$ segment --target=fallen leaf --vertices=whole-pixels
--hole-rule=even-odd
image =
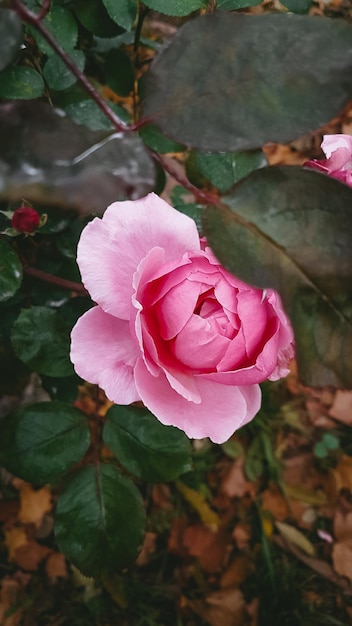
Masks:
[[[194,509],[196,510],[204,524],[216,527],[218,527],[220,522],[219,517],[210,507],[206,501],[205,496],[201,493],[189,487],[180,481],[176,481],[176,486],[178,490]]]
[[[235,587],[241,584],[249,575],[253,570],[253,564],[248,555],[248,554],[243,553],[235,556],[234,558],[224,571],[221,576],[220,581],[220,587],[224,589],[228,587]]]
[[[150,555],[154,553],[156,549],[156,545],[157,533],[153,532],[149,532],[147,531],[144,538],[143,545],[136,562],[137,566],[143,566],[147,564],[149,560]]]
[[[68,572],[67,567],[66,560],[63,554],[58,552],[52,552],[48,557],[45,564],[45,570],[49,578],[54,581],[58,578],[63,578],[67,577]]]
[[[212,593],[206,598],[206,602],[209,607],[204,617],[211,626],[243,626],[246,616],[246,607],[242,592],[236,588],[230,588]]]
[[[311,556],[315,556],[315,550],[313,544],[309,541],[305,535],[294,527],[287,524],[283,522],[276,522],[275,524],[283,538],[290,543],[292,543],[306,553]]]
[[[327,495],[321,491],[321,492],[314,491],[303,487],[290,485],[286,484],[285,487],[285,491],[287,495],[291,498],[302,501],[308,504],[317,505],[324,505],[328,503]]]
[[[15,526],[9,529],[5,529],[4,533],[5,535],[5,544],[8,550],[8,557],[10,562],[15,561],[16,552],[18,548],[25,545],[28,541],[26,533],[24,528]]]
[[[52,510],[52,498],[51,493],[48,487],[43,487],[37,490],[25,482],[20,489],[20,504],[19,519],[22,523],[27,524],[33,523],[37,528],[41,525],[44,515]]]
[[[261,496],[262,500],[262,509],[271,513],[275,520],[282,521],[289,516],[289,511],[287,502],[281,493],[276,485],[270,485],[270,487],[263,492]]]
[[[249,525],[239,522],[235,527],[232,533],[233,538],[235,541],[238,548],[242,550],[248,547],[249,541],[251,537],[251,530]]]
[[[351,427],[352,423],[352,391],[337,390],[335,396],[333,404],[329,411],[329,415],[339,421]]]
[[[335,538],[338,542],[343,542],[348,541],[352,543],[352,511],[344,512],[341,508],[337,508],[334,516],[333,523],[333,530]]]
[[[330,475],[334,478],[336,492],[338,492],[342,489],[346,489],[352,492],[352,457],[347,455],[343,455],[340,460],[338,464],[334,469],[330,470]]]
[[[214,531],[202,525],[201,524],[187,526],[184,530],[183,535],[183,544],[189,554],[198,558],[201,568],[208,573],[214,573],[218,571],[223,567],[225,559],[228,553],[228,548],[230,544],[230,538],[227,532],[221,529]]]
[[[37,570],[40,563],[52,552],[51,548],[42,545],[33,540],[29,540],[26,544],[20,546],[16,549],[15,556],[15,560],[18,565],[23,569],[31,571]]]
[[[228,472],[224,478],[221,485],[220,490],[223,494],[225,494],[231,498],[238,497],[243,497],[247,493],[254,494],[254,487],[253,483],[247,481],[244,474],[243,466],[244,458],[240,457],[233,462]]]
[[[0,598],[0,622],[1,626],[19,626],[22,616],[22,609],[13,610],[20,604],[21,591],[21,587],[19,583],[12,578],[7,576],[1,581]]]
[[[352,582],[352,543],[346,541],[335,543],[332,550],[332,557],[333,565],[335,570],[339,575],[347,577]]]

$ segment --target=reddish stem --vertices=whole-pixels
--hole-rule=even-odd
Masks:
[[[169,174],[180,184],[193,194],[197,200],[198,199],[204,203],[217,206],[221,206],[221,202],[220,198],[215,195],[205,191],[199,189],[194,185],[185,177],[181,175],[173,168],[171,164],[166,161],[161,155],[154,151],[150,151],[152,158],[161,165],[162,168]]]
[[[28,24],[33,25],[67,66],[81,84],[90,97],[98,106],[112,123],[116,130],[123,132],[130,130],[128,126],[124,124],[112,110],[98,92],[89,81],[83,73],[76,65],[66,52],[44,25],[39,17],[40,14],[36,14],[31,11],[23,4],[21,0],[12,0],[14,8],[22,20]],[[50,6],[49,0],[45,0],[41,12],[44,16],[48,5]]]
[[[37,268],[24,264],[23,267],[23,271],[28,275],[38,279],[52,284],[84,296],[89,295],[88,291],[84,287],[82,284],[58,277],[50,274]]]

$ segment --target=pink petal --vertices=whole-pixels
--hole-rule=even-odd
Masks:
[[[133,369],[140,352],[131,336],[128,322],[114,317],[104,312],[101,308],[97,306],[89,310],[78,320],[71,333],[71,359],[77,374],[87,381],[98,385],[103,389],[110,400],[120,404],[129,404],[140,399],[134,381]]]
[[[269,339],[267,332],[268,320],[268,306],[266,298],[263,299],[261,290],[251,289],[244,291],[240,291],[237,296],[238,315],[241,321],[247,355],[250,360],[254,354],[258,353],[265,340]]]
[[[133,276],[140,262],[153,247],[161,247],[165,249],[165,261],[182,258],[187,251],[195,251],[201,249],[196,226],[194,221],[171,207],[155,194],[150,194],[144,198],[135,201],[117,202],[108,207],[102,219],[96,218],[86,226],[82,233],[78,247],[77,258],[84,284],[91,296],[104,310],[124,319],[129,319],[131,298],[133,291],[132,284]]]
[[[224,386],[204,380],[201,376],[196,378],[196,383],[201,399],[200,403],[196,404],[187,400],[181,396],[172,388],[163,374],[156,378],[149,373],[142,360],[138,360],[135,370],[136,386],[143,402],[162,424],[176,426],[182,430],[191,438],[201,438],[208,437],[215,443],[224,443],[243,423],[252,419],[260,407],[260,390],[258,386],[247,388]]]
[[[173,338],[182,330],[189,320],[192,315],[197,303],[201,287],[200,284],[187,279],[170,289],[167,293],[155,306],[155,312],[157,316],[161,335],[164,339],[168,340]]]
[[[172,350],[177,359],[186,366],[199,372],[209,369],[216,369],[217,365],[225,353],[231,340],[220,334],[214,334],[213,330],[210,325],[209,321],[196,315],[193,315],[183,329],[174,340]]]
[[[347,164],[351,165],[352,151],[352,138],[350,135],[342,134],[335,134],[331,135],[324,135],[321,147],[328,160],[328,166],[331,171],[342,170]]]

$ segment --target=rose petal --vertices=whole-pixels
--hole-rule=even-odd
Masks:
[[[138,346],[133,340],[131,336],[128,322],[114,317],[104,312],[101,308],[97,306],[89,310],[78,320],[71,333],[71,359],[77,374],[86,380],[94,384],[98,384],[105,392],[109,399],[119,404],[129,404],[140,399],[134,381],[133,368],[140,353]]]
[[[351,167],[352,149],[352,138],[350,135],[342,134],[334,134],[332,135],[324,135],[321,147],[328,160],[327,166],[331,172],[344,169],[347,165]]]
[[[198,372],[209,369],[216,369],[217,365],[225,353],[231,340],[220,334],[215,334],[209,321],[193,314],[189,321],[177,336],[173,342],[172,350],[177,359],[182,363]]]
[[[200,376],[195,379],[201,398],[201,403],[196,404],[187,400],[178,394],[170,385],[166,378],[162,373],[156,378],[149,373],[143,362],[140,358],[135,368],[135,376],[136,386],[143,402],[162,424],[176,426],[182,430],[191,438],[201,438],[208,437],[215,443],[222,443],[228,439],[237,428],[254,417],[260,407],[260,390],[257,385],[247,388],[224,386],[205,380]]]
[[[84,284],[91,296],[104,310],[124,319],[129,319],[131,299],[133,291],[132,282],[134,274],[141,260],[156,246],[165,248],[165,261],[181,258],[188,251],[196,251],[200,249],[200,244],[196,226],[194,221],[171,207],[155,194],[150,194],[144,198],[135,201],[117,202],[108,207],[102,219],[96,218],[86,226],[82,233],[78,247],[77,258]]]

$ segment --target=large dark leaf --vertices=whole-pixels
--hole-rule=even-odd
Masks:
[[[33,370],[46,375],[56,377],[65,377],[73,374],[73,367],[69,359],[70,343],[70,327],[64,321],[56,310],[41,306],[35,306],[22,310],[13,327],[12,342],[15,352],[20,359]]]
[[[21,285],[22,281],[22,266],[19,257],[13,248],[4,238],[0,238],[0,302],[5,301],[12,297],[17,291]]]
[[[73,465],[81,460],[90,445],[90,433],[86,416],[78,410],[69,405],[62,402],[44,402],[23,408],[16,413],[8,415],[1,423],[0,436],[0,456],[2,464],[15,475],[28,481],[40,484],[60,479]]]
[[[98,578],[105,574],[115,572],[131,564],[137,555],[142,543],[145,520],[145,512],[142,499],[136,486],[113,465],[100,463],[80,468],[70,477],[58,499],[55,520],[55,533],[60,549],[84,574]]]
[[[22,27],[21,22],[17,14],[13,10],[1,9],[0,7],[0,71],[7,67],[15,58],[18,52],[22,38]]]
[[[162,13],[173,16],[185,16],[198,9],[207,7],[207,0],[145,0],[144,4],[155,11],[161,12]]]
[[[0,135],[2,140],[0,163],[0,196],[9,200],[16,200],[25,197],[33,202],[44,202],[70,205],[86,212],[103,211],[109,203],[120,198],[134,199],[144,195],[154,188],[154,166],[140,138],[132,133],[112,133],[108,131],[92,131],[84,126],[76,124],[60,112],[41,102],[31,102],[11,103],[0,105]]]
[[[107,413],[107,421],[104,427],[103,436],[105,443],[116,455],[120,463],[124,465],[132,474],[147,481],[154,482],[165,482],[175,479],[181,474],[191,470],[191,445],[184,433],[174,427],[162,425],[148,410],[134,407],[114,406]]]
[[[256,16],[219,12],[196,18],[181,28],[168,46],[164,47],[155,60],[147,77],[144,113],[146,117],[151,117],[166,135],[180,142],[203,150],[214,151],[245,150],[260,147],[267,141],[286,142],[327,122],[352,97],[352,26],[346,22],[335,19],[284,14],[271,14]]]
[[[219,260],[236,275],[254,285],[275,288],[281,294],[294,326],[301,380],[313,386],[331,385],[352,388],[352,248],[351,244],[352,222],[352,189],[333,179],[314,171],[295,167],[272,167],[256,171],[235,186],[232,193],[224,199],[230,208],[208,207],[205,214],[204,227],[207,238]]]

